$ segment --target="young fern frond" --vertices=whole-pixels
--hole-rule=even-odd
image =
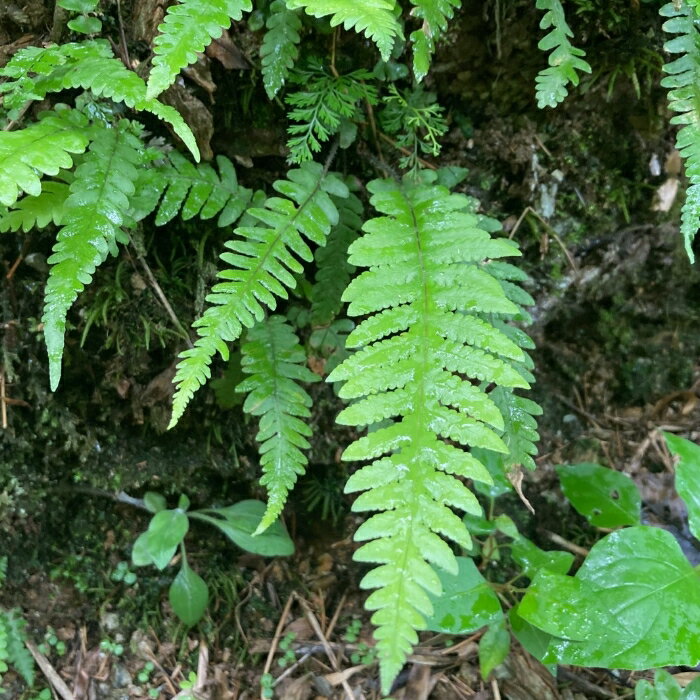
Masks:
[[[26,635],[24,630],[25,622],[15,611],[0,610],[0,682],[4,672],[8,670],[8,664],[12,666],[29,686],[33,686],[35,674],[34,661],[25,644]]]
[[[383,60],[388,61],[393,47],[395,37],[401,35],[401,28],[395,15],[396,0],[286,0],[288,9],[304,8],[308,14],[318,18],[331,15],[330,23],[332,27],[342,24],[346,30],[355,29],[358,33],[362,32],[378,46]]]
[[[33,197],[38,197],[42,190],[40,175],[56,176],[60,169],[71,168],[73,164],[72,154],[82,154],[87,147],[90,139],[90,131],[87,119],[75,110],[63,109],[42,113],[39,121],[21,130],[0,132],[0,203],[8,207],[14,205],[22,191]]]
[[[577,86],[580,78],[577,71],[591,73],[591,66],[582,57],[586,55],[583,50],[573,46],[569,40],[574,35],[566,22],[564,11],[560,0],[537,0],[536,7],[546,12],[540,23],[540,29],[552,29],[538,44],[538,48],[543,51],[551,51],[548,59],[549,67],[540,71],[536,79],[536,95],[539,108],[554,107],[565,99],[568,93],[568,83]]]
[[[662,79],[661,85],[668,88],[669,109],[677,113],[670,122],[682,126],[677,136],[676,145],[685,163],[685,169],[689,182],[682,211],[681,226],[686,252],[691,262],[695,262],[691,245],[700,225],[700,34],[699,30],[700,20],[695,11],[684,2],[678,8],[675,3],[668,3],[661,8],[660,14],[668,19],[663,25],[663,30],[677,36],[665,43],[664,50],[671,54],[681,54],[678,58],[664,65],[663,69],[668,75]]]
[[[441,595],[441,585],[433,566],[456,574],[457,561],[441,535],[468,549],[471,539],[461,519],[448,506],[480,515],[481,506],[461,478],[492,483],[487,469],[465,448],[480,447],[507,454],[509,449],[498,433],[504,429],[504,418],[485,388],[489,385],[528,388],[528,383],[514,365],[525,357],[520,348],[482,316],[492,313],[507,317],[519,312],[482,260],[520,255],[512,241],[493,238],[480,226],[467,198],[435,184],[436,174],[423,172],[401,183],[379,179],[368,183],[372,205],[383,215],[364,224],[365,234],[350,246],[349,262],[368,269],[352,281],[345,294],[350,316],[369,316],[349,335],[348,346],[361,348],[332,372],[327,381],[345,381],[339,396],[356,401],[341,412],[337,422],[358,427],[390,420],[390,424],[360,438],[346,449],[343,460],[373,460],[350,477],[346,492],[365,491],[354,503],[354,511],[380,510],[363,524],[354,536],[358,541],[373,540],[357,550],[356,560],[378,564],[361,582],[362,588],[375,589],[366,602],[375,625],[383,692],[388,692],[433,608],[426,592]]]
[[[307,438],[311,436],[311,429],[304,420],[310,417],[311,398],[299,383],[319,381],[319,377],[305,366],[306,355],[291,327],[283,316],[272,316],[253,326],[247,333],[247,341],[242,346],[242,371],[250,376],[237,386],[236,391],[248,393],[243,408],[245,412],[260,417],[259,431],[255,439],[260,443],[261,465],[264,474],[260,482],[268,491],[267,508],[255,534],[263,532],[278,518],[298,477],[306,472],[307,458],[303,451],[310,447]]]
[[[420,82],[426,75],[430,67],[431,57],[435,50],[436,40],[446,31],[449,20],[453,17],[455,9],[461,8],[461,0],[411,0],[414,8],[411,12],[412,15],[423,20],[423,26],[419,29],[412,32],[410,38],[413,43],[413,67],[416,80]]]
[[[94,95],[108,98],[116,102],[122,102],[133,109],[149,112],[169,124],[198,161],[199,152],[194,135],[177,110],[146,95],[146,83],[135,73],[127,69],[121,61],[115,58],[107,41],[103,39],[43,48],[31,47],[19,51],[4,68],[0,69],[0,75],[12,79],[0,85],[0,93],[5,93],[4,105],[9,109],[19,109],[28,100],[41,100],[49,93],[74,88],[90,90]]]
[[[354,267],[347,262],[347,254],[349,246],[357,237],[362,225],[363,206],[356,194],[350,193],[347,199],[335,201],[339,214],[339,221],[329,234],[326,245],[317,249],[315,256],[317,270],[314,284],[311,290],[311,322],[314,326],[329,325],[338,314],[342,306],[342,295],[350,280]]]
[[[136,195],[131,199],[132,214],[138,222],[157,209],[155,224],[162,227],[180,213],[183,220],[188,220],[196,216],[206,220],[218,215],[217,226],[221,227],[230,225],[241,216],[253,193],[247,188],[239,187],[235,168],[229,159],[220,155],[216,158],[219,173],[208,164],[203,163],[196,166],[177,151],[172,151],[163,157],[162,163],[142,172],[139,177]]]
[[[290,135],[287,143],[290,153],[288,159],[291,163],[300,163],[313,160],[314,154],[321,150],[322,144],[339,131],[343,121],[358,117],[358,103],[366,98],[371,104],[377,104],[376,89],[373,85],[366,85],[361,82],[372,77],[371,73],[363,70],[358,70],[346,75],[338,76],[328,74],[319,65],[314,65],[308,70],[294,72],[291,79],[295,83],[304,85],[304,89],[287,95],[284,101],[294,108],[287,114],[290,121],[299,123],[290,125],[287,130]]]
[[[176,390],[170,427],[176,424],[194,393],[210,376],[210,363],[217,352],[225,359],[229,358],[227,343],[238,339],[244,327],[250,328],[264,317],[264,305],[274,311],[278,298],[287,298],[288,290],[296,287],[295,275],[302,271],[303,267],[299,260],[310,261],[313,255],[305,239],[317,245],[324,245],[329,231],[338,221],[338,212],[329,194],[343,198],[348,196],[347,186],[333,174],[327,174],[318,163],[305,163],[298,169],[289,171],[287,180],[276,181],[272,187],[283,197],[270,196],[263,207],[251,208],[245,213],[258,221],[257,225],[235,228],[236,238],[224,244],[229,251],[222,254],[221,259],[230,266],[218,273],[219,281],[206,298],[210,305],[194,325],[199,335],[194,347],[182,352],[175,379]]]
[[[266,23],[266,30],[260,50],[262,76],[265,89],[269,98],[273,99],[285,83],[299,55],[300,32],[302,24],[297,12],[288,9],[285,0],[274,0],[270,6],[270,15]]]
[[[173,83],[181,69],[196,61],[196,54],[202,51],[212,40],[220,37],[224,28],[230,25],[231,20],[240,20],[243,12],[250,12],[252,8],[251,0],[180,0],[179,4],[169,6],[163,22],[159,27],[161,33],[155,38],[154,49],[153,68],[148,79],[147,98],[154,98]]]
[[[110,253],[117,255],[117,242],[125,243],[128,239],[119,227],[128,220],[129,198],[134,192],[141,156],[140,140],[130,132],[131,126],[128,121],[123,120],[115,126],[96,130],[90,149],[83,162],[75,171],[75,179],[70,187],[70,195],[65,202],[63,212],[63,224],[48,262],[51,266],[45,292],[45,301],[43,317],[45,340],[48,352],[51,390],[55,392],[60,380],[67,312],[85,285],[90,283],[95,269],[102,264]]]

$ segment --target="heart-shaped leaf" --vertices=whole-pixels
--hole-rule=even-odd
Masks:
[[[591,524],[598,527],[613,528],[626,525],[636,525],[640,523],[641,498],[638,489],[632,480],[623,473],[592,463],[581,463],[572,465],[564,465],[556,467],[564,494],[578,512],[588,519]]]
[[[535,578],[519,606],[518,612],[525,620],[554,636],[543,661],[586,666],[632,669],[644,669],[669,665],[695,666],[700,660],[700,582],[698,572],[690,565],[673,536],[665,530],[643,526],[616,531],[599,541],[593,548],[575,577],[561,576],[542,569]]]
[[[477,630],[486,625],[497,623],[504,617],[498,597],[479,571],[471,558],[465,557],[456,557],[458,564],[458,573],[454,575],[438,569],[443,592],[440,598],[429,594],[434,609],[433,616],[426,622],[426,629],[433,631],[454,634],[466,634]]]

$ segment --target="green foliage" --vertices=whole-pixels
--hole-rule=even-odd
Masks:
[[[178,4],[172,5],[168,8],[164,21],[159,27],[160,33],[154,41],[154,49],[153,68],[148,80],[147,96],[152,99],[172,84],[181,69],[196,61],[196,53],[202,51],[212,40],[221,36],[223,29],[228,27],[231,20],[240,20],[243,12],[252,11],[252,0],[181,0]]]
[[[230,225],[240,217],[252,197],[252,191],[239,186],[235,169],[230,160],[220,154],[216,159],[219,172],[205,162],[196,166],[178,152],[173,150],[163,157],[162,162],[149,169],[142,170],[139,176],[136,195],[131,198],[131,212],[134,219],[138,222],[157,209],[155,223],[158,227],[167,224],[179,214],[184,221],[197,216],[207,221],[218,215],[217,226],[222,227]]]
[[[175,381],[177,389],[173,402],[172,426],[178,421],[193,394],[210,376],[210,364],[217,351],[226,360],[228,356],[227,342],[237,340],[244,326],[250,328],[264,317],[263,304],[274,311],[278,298],[287,298],[287,289],[294,289],[297,284],[293,276],[304,270],[298,259],[310,261],[313,254],[304,239],[322,246],[330,230],[338,221],[338,213],[330,194],[343,198],[348,195],[347,187],[334,175],[324,173],[320,165],[309,163],[289,172],[288,179],[275,182],[273,187],[285,198],[273,196],[266,199],[264,207],[253,207],[247,212],[258,225],[238,227],[235,232],[238,237],[224,244],[230,252],[223,253],[221,259],[231,267],[218,272],[220,281],[206,298],[210,305],[200,319],[194,323],[199,335],[194,347],[181,353]]]
[[[144,507],[154,514],[149,523],[148,529],[135,540],[132,552],[132,561],[135,566],[153,565],[161,571],[167,567],[179,547],[181,555],[180,569],[169,587],[169,600],[176,615],[188,626],[196,624],[205,613],[209,598],[209,590],[205,581],[189,566],[184,541],[186,535],[190,528],[190,519],[204,522],[216,528],[235,544],[247,551],[264,556],[285,556],[293,553],[294,547],[281,521],[274,522],[264,533],[253,535],[260,528],[266,505],[258,501],[242,501],[231,506],[189,511],[189,498],[181,495],[177,509],[166,509],[163,496],[149,491],[144,498]]]
[[[14,668],[29,686],[33,686],[35,675],[34,660],[25,645],[25,621],[17,611],[0,609],[0,681],[10,665]],[[4,692],[0,688],[0,693]]]
[[[285,102],[293,108],[288,115],[289,119],[298,124],[291,124],[288,128],[289,138],[288,143],[290,163],[300,163],[312,160],[315,154],[321,150],[322,145],[341,129],[342,125],[359,116],[358,101],[367,100],[371,105],[376,103],[376,88],[372,85],[366,85],[362,81],[372,78],[372,74],[364,70],[358,70],[343,76],[328,74],[319,64],[312,64],[308,69],[295,71],[291,76],[290,82],[303,85],[305,89],[286,95]]]
[[[700,493],[697,486],[700,482],[700,447],[685,439],[669,433],[664,433],[669,452],[677,458],[675,470],[675,488],[687,507],[690,531],[697,539],[700,534]]]
[[[612,668],[639,669],[677,664],[695,666],[700,660],[700,583],[697,572],[686,559],[674,537],[665,530],[643,526],[637,526],[612,533],[595,544],[574,578],[543,571],[536,576],[517,611],[523,618],[554,637],[543,659],[548,662]]]
[[[482,637],[479,644],[479,662],[482,679],[486,682],[494,669],[504,661],[510,649],[510,635],[503,621],[490,625]]]
[[[0,93],[5,93],[4,105],[13,115],[13,110],[19,111],[27,100],[41,100],[49,93],[74,88],[89,90],[96,96],[102,96],[140,111],[146,111],[169,123],[198,161],[199,153],[194,136],[182,117],[174,108],[163,104],[147,95],[145,82],[135,73],[127,69],[122,62],[113,57],[109,43],[103,39],[78,43],[72,43],[44,48],[30,47],[17,52],[4,68],[0,69],[0,75],[11,79],[0,85]]]
[[[116,128],[105,128],[97,130],[88,154],[75,173],[75,179],[70,187],[70,195],[63,206],[63,226],[59,232],[53,254],[48,261],[51,267],[46,287],[43,319],[45,339],[48,352],[51,388],[55,391],[60,380],[67,312],[85,285],[90,283],[95,270],[110,254],[117,255],[117,242],[124,243],[128,240],[122,229],[129,209],[129,198],[134,192],[141,147],[140,141],[131,131],[131,124],[124,119]]]
[[[700,35],[698,28],[700,20],[695,12],[686,2],[665,4],[659,14],[669,19],[662,25],[665,32],[678,35],[664,44],[665,51],[671,54],[680,54],[678,58],[664,65],[663,71],[668,74],[661,82],[662,86],[669,88],[668,98],[670,110],[678,113],[671,119],[671,123],[681,125],[676,141],[676,145],[684,161],[689,184],[682,210],[681,231],[689,261],[694,262],[692,243],[700,224],[700,110],[698,106],[700,98]]]
[[[591,463],[582,463],[557,467],[557,472],[565,495],[575,508],[595,526],[609,528],[641,524],[641,500],[639,492],[635,484],[626,474]]]
[[[88,146],[90,135],[85,117],[76,111],[68,109],[43,113],[41,120],[20,131],[8,132],[0,132],[0,203],[10,207],[16,202],[21,190],[34,197],[41,195],[41,182],[40,175],[57,175],[61,168],[71,168],[73,164],[72,154],[82,154]]]
[[[260,49],[263,83],[266,91],[270,99],[274,98],[286,81],[299,55],[300,32],[302,24],[297,12],[288,9],[285,0],[274,0],[270,6],[270,14],[266,23],[266,32]]]
[[[322,17],[331,16],[330,24],[334,27],[342,24],[346,30],[354,29],[358,32],[362,32],[376,43],[384,60],[388,60],[391,53],[395,38],[401,34],[401,28],[395,16],[395,0],[286,0],[288,9],[304,8],[307,13],[315,17]]]
[[[577,71],[591,72],[591,67],[583,58],[586,52],[573,46],[569,40],[573,35],[566,22],[563,8],[560,0],[537,0],[536,4],[537,8],[546,11],[540,23],[540,29],[552,29],[539,43],[538,48],[543,51],[551,51],[548,59],[549,67],[540,71],[536,79],[536,88],[538,107],[555,107],[567,97],[569,83],[575,86],[579,84],[579,75]]]
[[[372,204],[383,216],[364,224],[365,235],[351,245],[349,260],[353,265],[369,268],[351,283],[345,294],[351,316],[369,315],[349,336],[348,345],[362,348],[331,373],[328,381],[345,381],[339,395],[355,400],[337,419],[342,425],[369,425],[392,418],[396,420],[355,441],[343,454],[345,460],[375,460],[349,477],[346,492],[367,491],[354,502],[355,511],[378,510],[355,534],[359,541],[374,540],[357,550],[356,559],[381,565],[363,578],[362,587],[379,589],[368,598],[367,607],[372,610],[384,692],[388,689],[433,610],[427,591],[440,596],[442,584],[430,564],[456,574],[457,560],[437,532],[468,549],[471,539],[463,524],[447,505],[478,515],[482,510],[474,495],[455,476],[491,482],[488,470],[462,447],[481,447],[505,453],[509,450],[495,431],[503,429],[503,417],[484,389],[488,383],[527,388],[528,383],[510,362],[523,360],[523,352],[495,327],[471,315],[488,313],[515,314],[519,309],[507,299],[499,282],[478,264],[483,260],[520,254],[512,241],[491,238],[471,211],[469,199],[434,184],[435,173],[421,173],[416,181],[375,180],[368,184]],[[472,384],[464,378],[472,378],[485,384]]]
[[[426,93],[420,88],[409,93],[407,97],[399,92],[393,84],[389,86],[389,95],[384,98],[386,108],[382,114],[382,124],[388,133],[397,135],[397,145],[410,153],[399,158],[400,167],[416,174],[419,168],[419,160],[422,155],[438,156],[441,149],[441,139],[449,129],[442,113],[442,108],[435,102],[433,93]]]
[[[0,216],[0,231],[20,231],[27,232],[35,228],[41,229],[46,227],[51,223],[57,226],[61,224],[63,217],[63,210],[65,202],[69,195],[69,187],[67,183],[49,180],[41,183],[41,191],[37,196],[27,195],[18,201],[13,209]]]
[[[311,291],[311,323],[316,326],[323,326],[331,323],[339,313],[343,304],[342,295],[350,280],[354,267],[347,262],[347,254],[350,244],[356,239],[362,224],[363,206],[359,198],[351,192],[346,199],[337,199],[336,203],[339,213],[339,220],[330,233],[325,246],[317,248],[315,256],[316,268],[315,282]]]
[[[657,670],[654,676],[654,682],[653,686],[649,681],[643,679],[638,682],[635,687],[635,700],[698,700],[700,697],[700,679],[696,678],[689,685],[682,689],[671,674],[664,670]]]
[[[242,371],[249,375],[235,390],[248,393],[243,408],[248,413],[260,417],[260,426],[256,439],[260,443],[261,465],[264,476],[261,481],[268,491],[268,506],[256,533],[263,531],[277,519],[298,476],[304,474],[307,460],[303,451],[309,448],[310,428],[304,420],[310,417],[311,398],[299,383],[318,381],[318,377],[305,366],[306,355],[292,329],[281,316],[272,316],[252,327],[247,335],[247,342],[242,345]]]
[[[429,70],[431,57],[435,50],[436,42],[442,34],[446,31],[449,21],[453,16],[455,9],[461,8],[461,0],[411,0],[414,7],[411,14],[422,21],[422,27],[411,33],[410,38],[413,43],[413,69],[416,80],[421,81]]]

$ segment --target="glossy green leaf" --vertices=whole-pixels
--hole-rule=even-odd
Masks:
[[[67,10],[74,12],[87,13],[95,10],[98,6],[99,0],[57,0],[57,5]]]
[[[626,525],[640,524],[641,499],[638,489],[632,480],[625,474],[593,463],[581,463],[572,465],[564,465],[556,467],[560,479],[563,492],[577,511],[587,518],[591,524],[598,527],[613,528]]]
[[[497,595],[479,571],[471,558],[465,557],[456,557],[459,571],[456,575],[437,570],[443,592],[441,596],[430,595],[433,607],[433,615],[426,621],[426,628],[432,631],[453,634],[466,634],[477,630],[486,625],[494,624],[504,617]]]
[[[482,637],[479,644],[479,662],[482,679],[486,681],[494,669],[503,662],[508,654],[510,647],[510,634],[506,628],[503,620],[490,625]]]
[[[640,526],[614,532],[598,542],[593,548],[575,577],[563,576],[542,569],[535,578],[519,606],[519,614],[530,623],[556,637],[550,644],[543,661],[612,668],[641,669],[671,665],[696,665],[700,660],[700,581],[670,532],[656,528]]]
[[[167,508],[166,498],[162,494],[155,492],[146,492],[144,495],[144,504],[149,511],[153,513],[157,513]]]
[[[522,567],[523,573],[531,579],[535,576],[538,571],[544,569],[559,574],[567,574],[574,560],[574,555],[569,552],[561,551],[546,551],[541,549],[529,540],[521,536],[513,541],[511,552],[513,559]]]
[[[551,635],[536,627],[522,618],[518,612],[518,607],[510,608],[510,610],[508,614],[511,630],[518,641],[530,654],[541,661],[547,650],[552,639]]]
[[[255,500],[245,500],[228,507],[215,509],[209,509],[192,512],[190,516],[206,522],[216,527],[238,546],[247,551],[264,556],[288,556],[294,553],[294,545],[283,523],[278,520],[274,522],[263,532],[257,535],[253,535],[262,520],[266,510],[265,504]]]
[[[700,447],[692,442],[669,433],[664,433],[669,450],[677,457],[675,484],[676,490],[685,503],[688,511],[689,525],[691,532],[696,538],[700,538]]]
[[[187,560],[183,557],[181,568],[169,589],[169,601],[176,615],[188,626],[196,624],[203,616],[207,606],[209,597],[208,587],[203,579],[189,567]]]
[[[101,20],[95,17],[83,15],[72,19],[67,22],[67,26],[74,31],[83,34],[95,34],[100,32],[102,28],[102,24]]]

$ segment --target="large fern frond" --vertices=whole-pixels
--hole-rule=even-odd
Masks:
[[[251,0],[181,0],[178,4],[172,5],[168,9],[163,22],[159,27],[160,33],[155,39],[153,65],[148,81],[147,97],[154,98],[173,83],[181,69],[196,61],[198,52],[202,52],[212,40],[221,36],[223,29],[230,25],[231,20],[240,20],[244,11],[249,12],[252,8]]]
[[[699,30],[700,20],[694,10],[684,2],[678,6],[674,3],[668,3],[661,8],[660,15],[669,18],[663,25],[664,31],[679,35],[665,43],[664,50],[671,54],[681,54],[678,58],[664,65],[663,69],[668,75],[662,79],[661,85],[669,89],[668,97],[670,110],[678,113],[671,119],[671,123],[682,125],[677,137],[676,146],[684,159],[686,174],[689,180],[685,202],[682,209],[681,229],[687,254],[691,262],[695,262],[691,245],[700,225],[700,34]]]
[[[229,251],[222,254],[221,259],[230,266],[217,274],[220,280],[206,298],[210,305],[194,325],[199,335],[194,347],[181,353],[175,380],[177,388],[173,401],[171,427],[177,423],[194,393],[210,376],[210,363],[218,351],[225,360],[228,356],[227,342],[238,339],[244,326],[250,328],[264,317],[264,305],[274,311],[278,298],[287,298],[287,290],[296,287],[295,275],[304,270],[299,260],[310,261],[313,255],[305,239],[317,245],[324,245],[330,228],[338,222],[338,212],[330,196],[347,197],[347,186],[334,175],[325,173],[318,163],[308,163],[288,173],[288,179],[276,181],[272,187],[283,197],[270,196],[263,206],[250,209],[246,212],[260,223],[254,226],[240,226],[234,230],[237,237],[224,244]]]
[[[368,316],[349,336],[348,345],[362,348],[332,372],[327,381],[345,381],[339,395],[356,400],[337,417],[341,424],[360,426],[390,420],[389,424],[350,444],[342,457],[347,460],[374,460],[349,477],[346,492],[365,491],[352,506],[357,511],[380,510],[358,529],[356,540],[373,540],[357,550],[356,560],[380,564],[363,578],[362,588],[377,589],[367,600],[367,608],[376,611],[373,616],[384,693],[388,690],[433,610],[427,593],[441,594],[441,585],[433,565],[456,574],[457,564],[452,551],[439,534],[468,549],[471,539],[461,519],[448,506],[478,514],[481,506],[461,478],[492,482],[488,471],[465,447],[480,447],[507,454],[508,448],[498,433],[504,429],[504,418],[486,390],[489,385],[527,388],[528,384],[512,363],[522,362],[524,354],[516,344],[482,317],[486,314],[510,315],[518,311],[482,261],[520,254],[509,240],[493,238],[480,226],[467,198],[434,184],[435,173],[420,173],[418,180],[369,182],[372,204],[383,216],[366,222],[363,236],[351,245],[349,262],[368,269],[352,281],[345,294],[351,316]]]
[[[42,192],[40,175],[56,175],[60,170],[73,167],[72,154],[79,154],[84,152],[89,143],[90,131],[86,117],[74,110],[65,109],[42,113],[39,121],[19,131],[0,131],[0,203],[10,207],[17,201],[20,191],[37,198]]]
[[[362,32],[376,43],[379,49],[383,60],[389,60],[395,37],[401,33],[400,26],[394,12],[396,4],[395,0],[286,0],[289,9],[305,8],[307,14],[317,17],[324,17],[331,15],[330,26],[343,25],[346,30],[354,29],[358,32]]]
[[[122,102],[133,109],[150,112],[170,125],[192,153],[195,159],[199,161],[199,152],[194,135],[177,110],[148,96],[145,83],[136,73],[127,69],[121,61],[115,58],[107,40],[94,40],[78,43],[71,43],[44,48],[30,47],[16,53],[6,66],[0,70],[0,75],[11,79],[0,85],[0,93],[6,93],[4,104],[8,109],[18,109],[28,100],[40,100],[48,93],[74,88],[83,88],[98,96],[103,96],[117,102]]]
[[[423,20],[423,24],[421,28],[411,33],[410,37],[413,43],[413,65],[415,78],[420,82],[429,70],[431,57],[434,52],[437,39],[446,31],[449,20],[453,17],[455,9],[461,8],[461,0],[411,0],[414,7],[411,14]]]
[[[554,107],[565,99],[568,93],[567,87],[569,83],[575,86],[579,83],[578,71],[591,73],[591,66],[582,57],[586,55],[583,50],[573,46],[569,40],[573,34],[567,23],[562,5],[560,0],[537,0],[536,8],[546,11],[540,23],[540,29],[552,29],[538,44],[538,49],[551,52],[548,58],[549,67],[540,71],[536,79],[536,95],[539,108]]]
[[[267,508],[255,534],[262,532],[276,520],[285,505],[289,491],[293,488],[298,476],[305,473],[307,458],[303,451],[308,449],[311,430],[305,421],[310,415],[311,397],[298,382],[316,382],[320,378],[305,366],[306,355],[291,327],[283,316],[272,316],[254,325],[247,333],[247,342],[242,345],[242,369],[249,377],[237,386],[236,391],[248,393],[243,407],[246,412],[260,417],[259,431],[255,439],[260,443],[261,465],[264,474],[260,482],[269,491]]]
[[[51,390],[55,390],[60,380],[67,312],[85,285],[90,283],[94,271],[107,257],[109,253],[117,254],[117,242],[126,242],[126,238],[120,227],[125,221],[138,172],[136,167],[140,161],[140,140],[128,130],[132,127],[125,119],[116,126],[98,130],[83,163],[76,170],[69,196],[64,205],[63,217],[64,227],[59,231],[52,255],[47,261],[51,266],[45,292],[45,303],[43,317],[45,340],[48,352]]]
[[[355,194],[351,193],[346,199],[336,201],[339,214],[339,221],[330,232],[326,245],[318,248],[315,255],[316,271],[315,282],[311,290],[311,323],[315,326],[327,325],[333,321],[342,307],[342,296],[355,268],[347,262],[348,247],[358,236],[362,224],[363,204]]]
[[[270,6],[270,15],[266,23],[266,30],[260,50],[263,83],[268,96],[272,100],[284,84],[298,57],[299,52],[300,34],[302,24],[297,12],[288,9],[284,0],[274,0]]]
[[[136,193],[131,202],[133,216],[138,222],[157,209],[155,224],[162,227],[180,213],[183,220],[188,220],[196,216],[206,220],[218,215],[217,227],[227,226],[237,220],[251,199],[252,191],[239,186],[235,169],[231,161],[220,154],[216,159],[219,172],[207,163],[195,165],[177,151],[172,151],[163,157],[162,163],[140,173]]]

